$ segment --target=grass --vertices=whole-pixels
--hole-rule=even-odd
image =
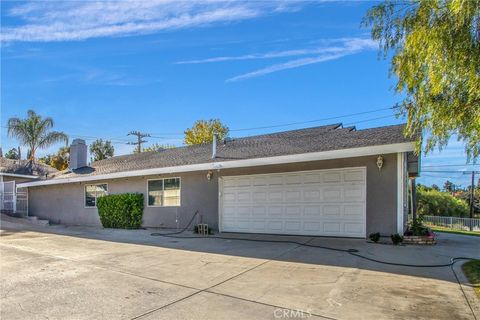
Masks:
[[[470,282],[473,286],[475,292],[480,299],[480,260],[473,260],[466,263],[462,266],[463,271]]]
[[[448,228],[436,226],[428,226],[432,231],[437,232],[453,233],[454,234],[467,235],[480,237],[480,232],[476,231],[458,230],[453,230]]]

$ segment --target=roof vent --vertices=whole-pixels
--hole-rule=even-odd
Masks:
[[[227,144],[229,142],[233,141],[234,139],[230,137],[225,137],[223,140],[223,144]]]
[[[216,158],[217,140],[217,133],[213,133],[212,150],[212,159],[215,159]]]

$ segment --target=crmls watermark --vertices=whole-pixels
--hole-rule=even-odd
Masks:
[[[312,316],[310,312],[309,311],[301,310],[281,309],[280,308],[274,310],[273,314],[275,319],[306,319],[311,317]]]

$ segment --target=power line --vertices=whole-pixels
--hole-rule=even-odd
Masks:
[[[337,116],[322,118],[311,120],[306,121],[294,122],[272,125],[264,126],[252,127],[231,129],[228,131],[233,132],[247,131],[258,130],[276,128],[290,126],[319,122],[333,120],[350,117],[367,114],[388,110],[393,110],[399,108],[398,103],[393,106],[382,108],[361,112],[339,115],[341,116]],[[394,115],[385,116],[376,118],[368,119],[352,123],[350,124],[360,123],[379,119],[388,118]],[[152,133],[156,136],[167,135],[182,135],[185,133],[175,133],[172,132],[168,133]],[[345,125],[350,125],[349,123]]]
[[[423,165],[422,168],[427,168],[444,167],[460,167],[473,166],[477,166],[480,164],[453,164],[447,165],[447,164],[445,165]]]
[[[281,127],[305,124],[324,121],[333,120],[342,118],[349,117],[377,112],[387,110],[392,110],[399,107],[396,104],[395,106],[386,108],[382,108],[363,112],[359,112],[350,114],[346,114],[339,116],[330,117],[312,120],[306,121],[286,123],[282,124],[267,126],[255,127],[235,129],[229,130],[234,132],[241,131],[257,130]]]

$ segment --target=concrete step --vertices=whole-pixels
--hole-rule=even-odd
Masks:
[[[48,220],[44,220],[40,219],[36,216],[27,216],[26,219],[33,224],[43,226],[47,226],[49,225],[49,221]]]

